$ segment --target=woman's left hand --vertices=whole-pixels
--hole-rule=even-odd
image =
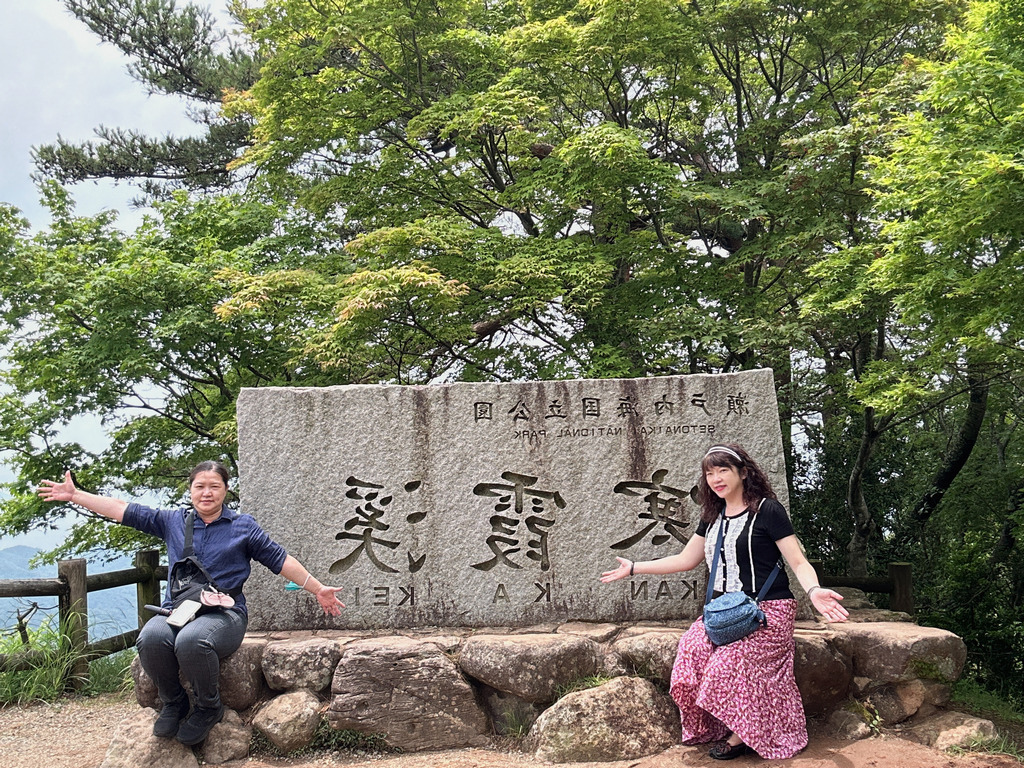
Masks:
[[[809,597],[815,609],[829,622],[844,622],[850,613],[841,605],[843,595],[828,589],[819,587],[811,591]]]
[[[322,584],[315,594],[316,599],[324,611],[329,615],[335,616],[340,615],[341,611],[345,606],[337,597],[337,593],[343,590],[341,587],[333,587]]]

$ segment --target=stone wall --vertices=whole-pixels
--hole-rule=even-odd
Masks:
[[[411,630],[402,634],[327,631],[250,633],[239,650],[221,664],[222,700],[233,712],[213,732],[201,751],[207,763],[235,759],[254,727],[285,752],[309,744],[322,717],[334,728],[383,735],[388,744],[408,752],[486,745],[494,734],[525,736],[524,747],[554,762],[629,759],[663,750],[679,741],[678,713],[666,692],[682,624],[648,623],[630,626],[576,622],[517,629]],[[795,673],[807,713],[816,717],[838,712],[866,731],[866,721],[885,726],[934,715],[949,701],[950,684],[959,677],[967,654],[963,642],[952,633],[902,622],[853,623],[833,625],[799,621],[796,634]],[[154,689],[135,660],[136,694],[141,707],[158,707]],[[596,687],[564,695],[586,677],[608,680]]]
[[[785,469],[772,371],[758,370],[725,375],[674,376],[643,379],[316,388],[243,389],[237,403],[243,512],[254,514],[267,531],[324,581],[343,586],[347,608],[339,618],[325,617],[308,595],[285,590],[282,580],[257,567],[247,586],[252,629],[404,628],[422,626],[523,626],[578,619],[606,621],[669,620],[699,615],[704,572],[600,585],[597,576],[615,564],[614,558],[649,559],[679,552],[694,530],[699,509],[691,497],[704,451],[714,442],[742,442],[765,468],[785,504]]]

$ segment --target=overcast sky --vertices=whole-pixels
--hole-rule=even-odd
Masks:
[[[127,58],[110,45],[103,44],[57,0],[0,0],[0,135],[0,201],[18,207],[36,231],[49,225],[48,213],[38,203],[38,193],[32,180],[31,147],[53,142],[59,136],[73,142],[91,139],[97,126],[135,128],[154,135],[191,133],[195,130],[180,99],[150,94],[126,72]],[[72,188],[79,214],[88,215],[107,209],[120,211],[119,227],[130,231],[141,219],[141,212],[130,209],[127,202],[136,195],[131,186],[88,182]],[[0,549],[17,544],[39,547],[53,546],[53,535],[31,534],[13,539],[0,537]],[[96,447],[96,423],[73,427],[73,437],[89,447]],[[0,465],[0,481],[10,480],[10,472]],[[225,2],[201,3],[221,12]]]

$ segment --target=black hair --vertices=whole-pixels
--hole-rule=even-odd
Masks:
[[[189,485],[191,485],[199,474],[203,472],[216,472],[222,479],[227,488],[230,478],[230,473],[224,465],[216,461],[209,460],[201,462],[194,467],[189,476]]]
[[[718,444],[710,447],[701,462],[700,475],[698,487],[701,504],[701,519],[709,523],[714,521],[722,511],[722,500],[715,494],[707,483],[706,474],[711,467],[733,467],[743,478],[743,500],[748,510],[755,511],[763,498],[778,499],[766,474],[739,444]]]

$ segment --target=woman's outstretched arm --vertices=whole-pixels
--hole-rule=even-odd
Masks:
[[[604,584],[633,575],[660,574],[667,574],[692,570],[704,560],[704,547],[705,537],[693,535],[679,554],[648,561],[637,562],[617,557],[619,565],[614,570],[602,573],[601,580]]]
[[[37,491],[39,496],[45,501],[65,501],[81,506],[99,515],[115,521],[121,523],[128,503],[119,499],[89,493],[77,488],[72,479],[71,472],[67,471],[63,481],[42,480],[42,486]]]
[[[311,575],[309,571],[293,556],[288,555],[281,569],[280,574],[305,590],[313,593],[324,612],[330,615],[339,615],[345,606],[337,597],[337,593],[341,591],[342,587],[333,587],[325,585]]]

